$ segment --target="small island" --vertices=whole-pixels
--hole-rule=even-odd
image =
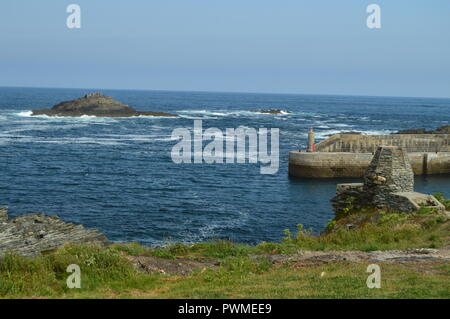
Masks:
[[[46,109],[32,110],[32,116],[40,115],[55,116],[77,117],[82,116],[116,117],[147,116],[177,117],[178,115],[169,113],[145,111],[139,111],[108,96],[106,96],[100,93],[91,93],[74,100],[61,102],[50,109]]]

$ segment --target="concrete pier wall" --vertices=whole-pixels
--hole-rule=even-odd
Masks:
[[[291,151],[289,154],[289,175],[295,177],[318,178],[345,177],[362,177],[365,171],[373,157],[372,153],[329,152],[313,152]],[[450,152],[416,152],[407,154],[415,175],[432,174],[450,174]]]
[[[344,134],[336,134],[320,142],[315,145],[315,152],[339,152],[362,153],[374,153],[378,146],[397,146],[402,147],[407,153],[418,152],[450,152],[450,134],[403,134],[381,135]]]
[[[332,136],[316,144],[314,148],[315,152],[293,151],[289,152],[289,175],[296,177],[323,178],[338,177],[362,177],[374,154],[379,146],[399,146],[407,153],[415,175],[440,174],[450,174],[450,134],[402,134],[380,135],[366,135],[354,133],[340,133]]]

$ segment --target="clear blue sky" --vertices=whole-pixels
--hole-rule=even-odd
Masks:
[[[0,0],[0,86],[77,87],[92,88],[144,89],[286,93],[339,94],[450,97],[450,0],[369,0],[309,0],[130,0],[126,1],[88,0]],[[72,31],[66,27],[66,7],[72,3],[80,4],[82,11],[82,29]],[[379,31],[366,28],[366,6],[372,3],[380,4],[382,11],[382,27]]]

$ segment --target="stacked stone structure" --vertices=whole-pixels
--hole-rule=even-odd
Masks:
[[[366,194],[371,200],[372,204],[382,207],[390,204],[392,200],[392,194],[399,192],[413,192],[414,188],[414,175],[406,153],[401,148],[395,147],[379,147],[376,152],[364,175],[364,180],[363,189]]]
[[[414,192],[414,174],[408,157],[406,153],[402,148],[394,146],[380,147],[376,150],[371,162],[365,172],[363,179],[364,183],[338,184],[336,195],[331,201],[334,209],[337,213],[349,206],[349,202],[354,207],[373,207],[404,212],[412,212],[417,210],[424,206],[434,208],[441,211],[445,211],[445,207],[433,196]]]

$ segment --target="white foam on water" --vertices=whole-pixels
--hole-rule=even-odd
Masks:
[[[306,138],[308,137],[308,133],[297,132],[287,131],[280,131],[280,134],[287,137],[292,137],[294,141],[295,140],[299,138]]]
[[[200,114],[216,116],[226,116],[230,113],[224,112],[213,111],[205,110],[181,110],[176,112],[179,112],[177,113],[191,114],[195,115],[196,114]]]
[[[178,115],[182,118],[195,120],[212,119],[218,119],[217,117],[203,116],[194,116],[182,115]]]
[[[249,116],[253,117],[272,116],[275,114],[257,112],[252,111],[248,110],[231,110],[233,111],[225,110],[213,110],[215,111],[207,110],[178,110],[177,113],[181,113],[186,115],[180,115],[181,117],[191,119],[217,119],[217,117],[238,116]],[[292,114],[291,112],[285,111],[284,110],[280,113],[275,115],[280,117]]]
[[[110,145],[121,145],[125,144],[120,141],[121,140],[111,139],[92,138],[86,137],[83,137],[79,138],[66,138],[46,139],[42,139],[35,141],[38,142],[45,143],[66,144],[85,144]]]
[[[153,126],[149,127],[156,130],[167,129],[167,127],[155,125],[151,125]]]
[[[159,116],[145,115],[141,115],[126,117],[106,117],[91,115],[83,115],[74,117],[64,116],[51,116],[43,114],[39,115],[32,115],[32,111],[22,111],[14,114],[17,116],[52,120],[78,121],[81,120],[86,121],[86,120],[90,121],[92,120],[96,122],[101,121],[117,122],[117,120],[121,120],[133,118],[158,119],[169,119],[169,118],[173,119],[178,117]]]
[[[180,110],[175,112],[183,114],[179,114],[180,117],[188,119],[218,119],[218,117],[228,116],[226,115],[228,114],[221,112],[217,112],[205,110]]]
[[[0,137],[5,144],[5,142],[12,143],[34,143],[57,144],[83,144],[110,145],[125,145],[126,141],[121,140],[117,139],[97,138],[84,137],[74,138],[69,137],[59,138],[54,138],[38,137],[30,136],[1,134]]]
[[[392,130],[361,130],[363,131],[358,131],[366,135],[386,135],[396,132]]]
[[[225,227],[228,228],[238,228],[248,221],[249,213],[235,208],[234,211],[238,213],[238,216],[233,216],[231,215],[225,220],[221,222],[213,222],[204,226],[199,229],[200,238],[205,239],[211,238],[216,235],[217,231],[218,230]],[[225,214],[228,212],[222,212]]]
[[[117,117],[121,119],[133,118],[137,118],[154,119],[176,119],[179,117],[175,116],[163,116],[145,115],[137,115],[139,116],[122,117]]]
[[[31,117],[32,115],[32,111],[23,111],[15,114],[18,116],[27,117]]]
[[[183,233],[184,242],[189,243],[193,243],[217,237],[218,232],[222,229],[227,228],[238,228],[247,222],[249,217],[249,213],[243,211],[236,208],[230,208],[226,209],[222,207],[218,207],[218,211],[220,211],[221,215],[226,217],[222,219],[216,221],[212,220],[208,223],[203,225],[197,230],[195,232],[189,231]],[[233,212],[234,214],[230,214],[229,212]],[[235,215],[237,211],[238,216]],[[185,223],[189,225],[189,222]]]
[[[160,138],[154,138],[153,141],[173,141],[176,140],[171,137],[162,137]]]
[[[316,138],[323,139],[321,138],[326,138],[332,135],[337,134],[343,132],[342,130],[327,130],[325,131],[316,131],[315,134]]]
[[[332,135],[345,132],[348,132],[348,130],[343,130],[331,129],[333,130],[328,130],[320,132],[316,131],[315,136],[320,139],[322,138],[326,138]],[[355,132],[361,133],[365,135],[385,135],[393,133],[395,131],[387,130],[355,130]]]
[[[178,140],[176,139],[172,139],[170,135],[155,134],[151,135],[143,135],[127,134],[123,135],[119,134],[104,134],[100,135],[99,134],[99,138],[106,137],[113,138],[114,140],[121,141],[143,141],[147,142],[158,141],[167,141]]]
[[[48,125],[48,122],[32,122],[32,124],[26,124],[22,125],[18,128],[6,131],[4,132],[7,133],[23,132],[28,131],[39,131],[58,130],[64,130],[69,129],[86,127],[88,125],[84,124],[75,124],[71,123],[63,125]]]
[[[22,117],[29,118],[29,123],[36,123],[37,121],[41,121],[45,120],[47,122],[81,122],[86,123],[103,124],[107,122],[117,122],[116,118],[106,117],[99,117],[88,115],[83,115],[78,117],[56,116],[50,116],[42,114],[43,115],[32,115],[32,111],[23,111],[12,114],[17,117]],[[20,122],[24,123],[23,121]]]

